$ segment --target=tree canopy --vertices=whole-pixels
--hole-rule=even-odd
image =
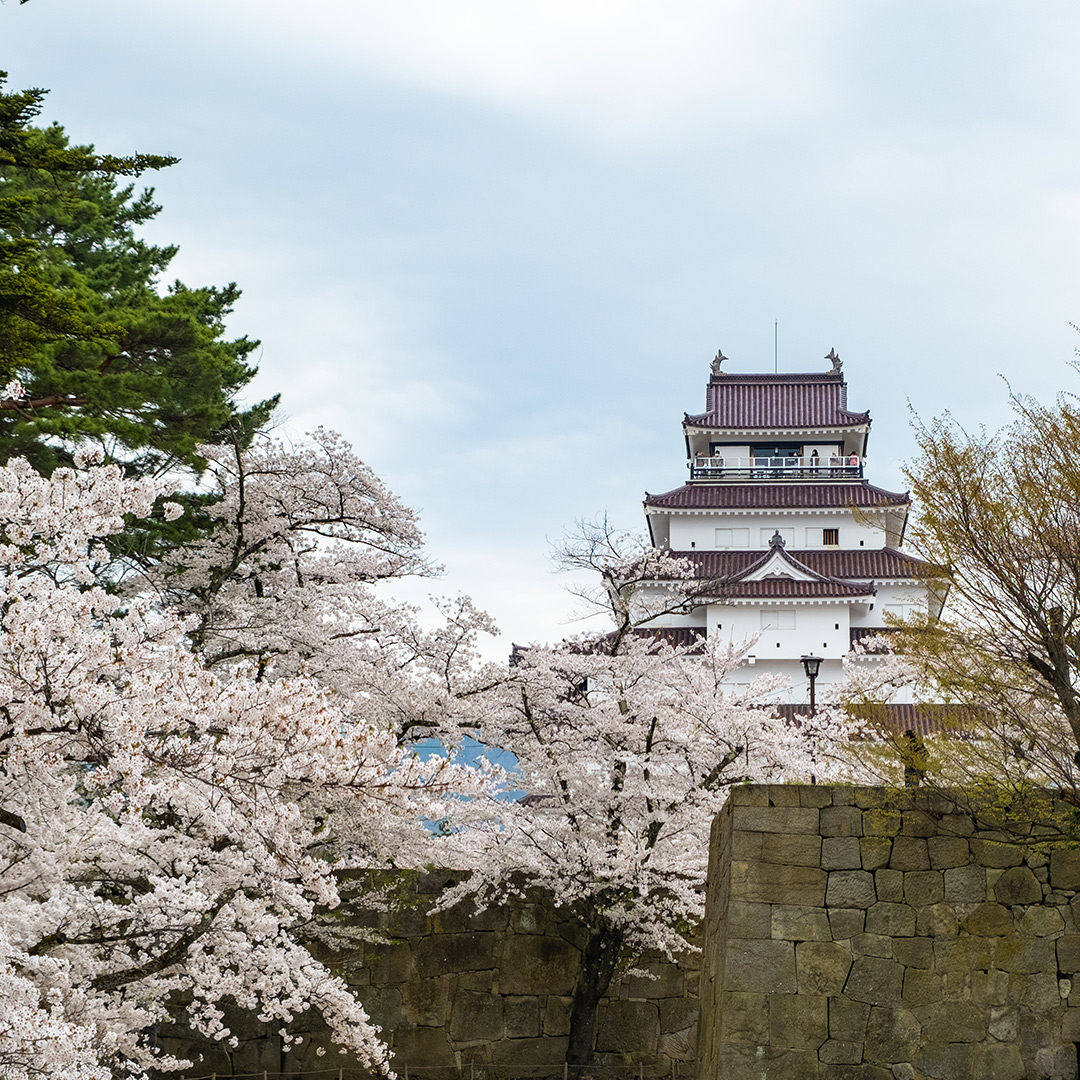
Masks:
[[[734,783],[846,776],[842,754],[850,728],[824,711],[793,726],[775,718],[767,700],[781,680],[767,677],[737,691],[725,685],[746,651],[721,640],[675,647],[641,623],[695,603],[700,587],[685,562],[601,523],[585,523],[565,544],[561,560],[567,568],[593,570],[600,579],[596,589],[575,589],[577,595],[605,608],[615,629],[553,646],[522,648],[509,674],[476,717],[478,738],[511,751],[518,762],[515,783],[526,796],[498,813],[496,826],[474,838],[473,875],[448,896],[446,902],[471,893],[485,904],[514,893],[523,882],[548,890],[558,904],[573,905],[586,935],[571,1008],[567,1063],[582,1066],[592,1059],[598,1005],[614,974],[649,949],[671,954],[690,948],[689,937],[703,914],[710,826]]]
[[[964,765],[968,779],[1051,783],[1080,806],[1080,465],[1075,452],[1080,442],[1080,407],[1072,395],[1061,395],[1052,405],[1014,396],[1015,421],[999,433],[967,432],[948,415],[918,428],[919,456],[905,469],[917,510],[908,529],[908,545],[942,569],[941,588],[949,591],[941,619],[908,621],[895,643],[902,657],[882,669],[880,678],[921,683],[923,698],[954,706],[949,725],[966,729],[965,739],[952,743],[940,766]]]
[[[248,664],[266,679],[303,673],[333,691],[353,722],[392,731],[404,745],[440,732],[450,743],[461,740],[456,728],[464,704],[498,681],[498,672],[477,662],[476,636],[494,627],[465,597],[437,602],[439,616],[423,627],[413,606],[396,603],[380,591],[379,584],[410,576],[432,576],[438,569],[425,554],[416,517],[382,482],[339,435],[321,429],[297,444],[259,434],[246,449],[230,446],[208,447],[207,481],[212,483],[201,532],[125,582],[127,595],[148,596],[190,618],[189,640],[210,668]]]
[[[488,781],[477,770],[404,751],[392,723],[379,721],[379,711],[353,715],[348,699],[300,672],[269,677],[247,662],[209,666],[190,648],[188,623],[174,612],[136,597],[123,607],[101,585],[101,540],[154,508],[166,490],[159,478],[125,479],[117,465],[97,465],[80,456],[81,468],[60,467],[45,479],[21,459],[0,468],[0,942],[0,1073],[11,1078],[61,1074],[91,1080],[183,1064],[155,1051],[151,1026],[180,1004],[190,1025],[208,1037],[226,1038],[220,1003],[230,1001],[280,1028],[306,1007],[321,1012],[334,1040],[369,1067],[385,1065],[385,1049],[349,988],[305,948],[318,931],[313,915],[338,903],[338,870],[361,866],[421,866],[445,853],[448,843],[422,824],[481,807]],[[175,517],[181,507],[167,501],[161,511]]]
[[[227,340],[224,323],[240,293],[234,284],[190,288],[177,280],[163,291],[160,283],[178,249],[152,245],[137,237],[137,228],[159,213],[150,188],[139,192],[121,179],[175,164],[175,157],[140,154],[124,157],[98,153],[92,146],[71,145],[61,126],[34,127],[45,91],[0,92],[0,382],[9,384],[0,401],[0,461],[23,455],[45,474],[70,460],[75,448],[92,440],[131,474],[147,475],[181,467],[201,469],[200,444],[246,438],[267,419],[276,399],[243,411],[235,395],[255,375],[248,359],[258,342],[243,338]]]
[[[61,127],[34,128],[44,91],[4,93],[0,82],[0,926],[0,1072],[16,1078],[51,1071],[83,1080],[181,1065],[154,1050],[152,1024],[180,1006],[195,1031],[223,1038],[221,1002],[255,1010],[279,1028],[306,1007],[321,1011],[335,1040],[364,1065],[384,1066],[386,1050],[351,993],[305,946],[322,932],[315,912],[336,905],[340,868],[424,865],[456,847],[424,824],[482,811],[489,782],[483,771],[414,752],[407,744],[455,721],[454,701],[483,689],[472,641],[488,622],[464,600],[446,606],[444,624],[421,630],[413,610],[374,595],[382,580],[430,571],[415,518],[337,436],[319,432],[311,443],[290,447],[259,434],[277,399],[244,410],[235,397],[255,373],[248,359],[257,343],[224,332],[238,289],[159,284],[177,250],[146,243],[137,230],[159,211],[152,194],[123,181],[175,161],[151,154],[120,158],[71,144]],[[208,473],[199,492],[189,482]]]

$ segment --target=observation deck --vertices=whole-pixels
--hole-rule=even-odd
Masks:
[[[687,462],[690,481],[775,481],[790,482],[798,480],[824,481],[859,480],[863,479],[865,459],[855,454],[818,455],[738,456],[698,454]]]

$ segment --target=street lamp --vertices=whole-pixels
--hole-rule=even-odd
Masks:
[[[816,715],[815,688],[816,681],[823,658],[811,655],[804,655],[800,659],[809,683],[809,702],[811,715]]]

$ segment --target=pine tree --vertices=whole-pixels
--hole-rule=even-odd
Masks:
[[[23,455],[45,474],[70,461],[75,448],[95,441],[131,475],[158,474],[178,467],[201,470],[200,444],[246,437],[268,417],[276,398],[243,412],[234,397],[256,372],[246,360],[259,343],[244,337],[228,341],[224,322],[240,294],[236,286],[190,288],[177,280],[163,292],[160,283],[178,249],[148,244],[135,231],[159,212],[151,188],[139,192],[121,179],[174,164],[177,158],[139,154],[127,158],[98,154],[92,146],[72,146],[60,125],[36,129],[31,122],[41,112],[44,90],[0,93],[0,379],[18,381],[0,402],[0,461]]]

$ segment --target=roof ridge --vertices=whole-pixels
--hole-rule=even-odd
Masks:
[[[776,556],[796,569],[810,576],[812,580],[822,583],[847,585],[848,582],[822,574],[803,564],[788,551],[785,546],[773,544],[762,557],[735,574],[726,576],[723,580],[733,582],[748,580],[749,575],[762,567]]]
[[[831,548],[803,548],[784,551],[791,560],[810,574],[838,582],[908,579],[917,580],[935,576],[936,570],[934,564],[893,548]],[[758,549],[728,548],[703,550],[696,549],[672,551],[673,556],[687,560],[695,569],[695,575],[704,580],[715,578],[742,579],[761,566],[771,553]]]
[[[710,377],[710,383],[729,383],[745,379],[757,382],[811,382],[822,381],[832,383],[846,384],[843,374],[831,371],[811,372],[740,372],[723,371]]]
[[[900,506],[910,505],[910,492],[891,492],[863,480],[858,482],[775,482],[767,484],[743,483],[713,483],[691,482],[659,494],[645,493],[645,506],[660,506],[681,498],[684,505],[706,507],[740,506],[750,508],[830,506],[836,508],[889,504]]]

